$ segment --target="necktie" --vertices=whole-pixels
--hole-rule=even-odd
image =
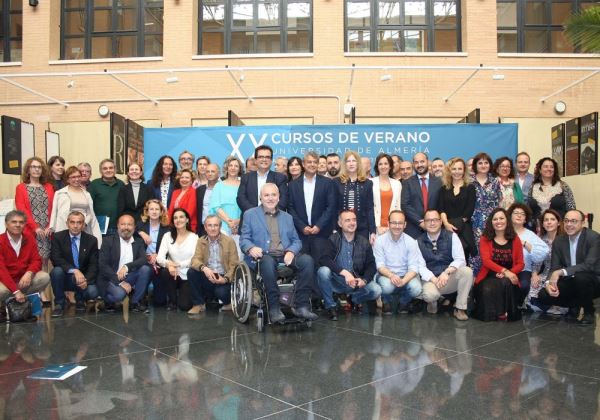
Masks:
[[[77,242],[78,238],[76,237],[72,237],[72,241],[71,245],[73,257],[74,264],[75,268],[79,268],[79,260],[78,262],[79,256],[79,251],[77,246]]]
[[[426,212],[428,208],[428,190],[425,177],[421,177],[421,188],[423,203],[424,211]]]

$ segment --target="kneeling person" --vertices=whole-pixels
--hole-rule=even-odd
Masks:
[[[102,242],[99,261],[100,267],[100,278],[99,285],[103,290],[104,299],[108,305],[108,309],[112,309],[112,305],[123,301],[126,296],[133,291],[133,295],[131,299],[131,307],[134,312],[142,312],[147,309],[142,303],[151,274],[152,270],[146,263],[145,245],[141,237],[134,237],[135,221],[131,215],[123,215],[118,219],[117,228],[117,233],[106,238]]]
[[[352,296],[352,302],[358,305],[368,301],[376,300],[381,294],[381,288],[374,280],[376,268],[373,252],[368,240],[361,236],[356,234],[357,223],[356,214],[350,210],[344,210],[339,214],[338,223],[342,231],[333,233],[328,240],[322,240],[322,256],[319,261],[321,266],[317,273],[319,286],[329,318],[333,321],[337,320],[336,303],[333,298],[333,293],[344,293]]]
[[[74,291],[76,299],[76,311],[85,311],[85,299],[94,299],[99,295],[95,284],[98,273],[98,243],[95,237],[83,231],[85,224],[85,215],[78,211],[72,211],[67,218],[67,229],[55,233],[53,238],[50,257],[54,267],[50,274],[51,281],[54,297],[54,309],[52,313],[52,317],[59,317],[63,315],[66,300],[64,291]]]
[[[473,284],[473,274],[471,269],[467,267],[463,248],[457,235],[442,228],[441,217],[437,210],[432,209],[425,212],[424,219],[425,231],[417,240],[423,259],[419,270],[422,281],[423,298],[428,304],[428,312],[437,313],[437,302],[441,295],[457,292],[454,315],[459,320],[468,320],[466,312],[468,296]]]
[[[246,256],[246,261],[253,265],[253,259],[260,259],[259,269],[266,291],[270,320],[274,323],[279,323],[285,321],[285,315],[281,312],[279,299],[280,295],[277,283],[277,265],[282,263],[296,270],[297,275],[295,287],[295,303],[292,311],[295,316],[309,320],[313,320],[319,317],[310,311],[310,295],[314,279],[314,263],[310,256],[300,254],[302,244],[295,229],[292,216],[282,211],[277,208],[280,199],[278,187],[271,183],[265,183],[260,190],[261,205],[247,210],[244,214],[240,242],[240,247]]]
[[[236,266],[239,262],[237,248],[234,240],[230,237],[221,233],[221,219],[215,215],[206,216],[204,224],[205,235],[198,239],[194,256],[191,261],[191,268],[188,272],[188,278],[193,291],[196,295],[199,304],[193,306],[187,313],[192,314],[197,314],[205,310],[206,299],[218,298],[223,304],[222,310],[230,310],[231,292],[230,284]]]

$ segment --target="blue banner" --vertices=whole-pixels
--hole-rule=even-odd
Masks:
[[[228,155],[235,155],[243,161],[253,154],[255,148],[261,145],[267,145],[273,148],[275,157],[282,156],[303,156],[306,151],[313,150],[320,154],[338,153],[341,157],[347,150],[356,150],[362,156],[376,157],[379,153],[398,154],[404,159],[411,159],[416,152],[426,152],[430,158],[439,157],[445,160],[457,156],[467,159],[484,150],[494,158],[506,155],[512,157],[516,156],[518,143],[517,124],[430,124],[426,125],[357,125],[259,126],[171,128],[144,128],[145,177],[149,180],[155,162],[163,155],[171,155],[176,161],[181,151],[188,150],[196,156],[205,155],[220,166]]]

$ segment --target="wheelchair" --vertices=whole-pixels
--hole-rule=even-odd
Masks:
[[[261,333],[264,329],[266,324],[271,324],[269,316],[269,309],[266,294],[266,290],[261,275],[259,274],[260,260],[256,261],[256,271],[253,271],[246,262],[242,261],[235,267],[233,279],[231,286],[231,299],[232,311],[236,319],[241,323],[248,323],[252,313],[255,312],[257,330]],[[281,309],[286,317],[283,325],[296,324],[305,324],[310,327],[313,323],[307,320],[295,317],[291,312],[291,308],[294,303],[294,293],[295,273],[293,269],[280,263],[277,268],[277,282],[280,294],[280,303]]]

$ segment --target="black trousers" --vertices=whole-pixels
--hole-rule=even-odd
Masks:
[[[554,297],[550,296],[545,288],[540,291],[538,297],[542,304],[555,305],[578,309],[582,307],[585,314],[593,314],[595,311],[593,303],[594,298],[600,297],[600,279],[594,273],[588,272],[580,272],[572,276],[568,276],[560,277],[557,284],[559,291],[559,297]]]
[[[160,280],[164,288],[167,292],[168,299],[171,304],[175,304],[181,311],[188,311],[193,306],[192,299],[192,291],[188,280],[184,280],[179,277],[173,278],[165,268],[160,273]]]

